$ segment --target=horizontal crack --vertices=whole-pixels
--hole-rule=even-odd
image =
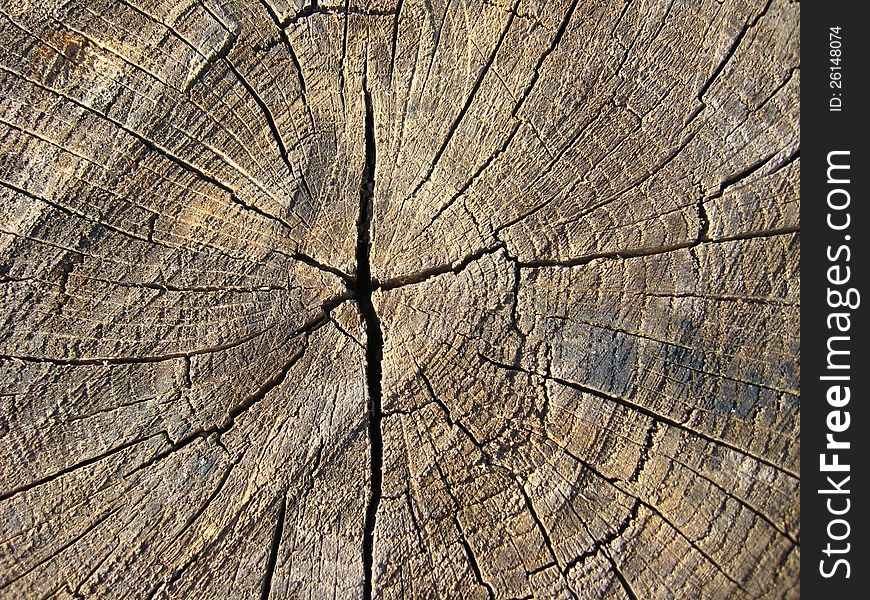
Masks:
[[[136,364],[160,362],[182,358],[187,358],[198,355],[215,353],[236,347],[262,335],[277,326],[274,324],[266,328],[248,335],[229,343],[183,352],[176,352],[159,355],[150,355],[134,357],[97,357],[75,358],[62,358],[24,355],[0,354],[0,360],[18,360],[31,363],[47,363],[59,365],[77,366],[98,365]]]
[[[445,265],[440,265],[411,274],[399,276],[373,285],[375,289],[389,290],[409,285],[418,284],[440,275],[451,273],[458,274],[466,268],[472,263],[488,255],[493,254],[506,248],[503,242],[498,244],[484,248],[464,257],[457,262]]]
[[[747,457],[800,481],[799,474],[762,456],[757,455],[748,450],[735,445],[727,441],[691,428],[669,416],[658,413],[646,407],[621,397],[612,395],[600,390],[571,381],[550,375],[546,376],[520,367],[499,362],[483,354],[478,353],[479,358],[483,361],[499,368],[544,378],[565,386],[609,401],[649,417],[655,420],[700,438],[708,442],[725,447]]]
[[[786,235],[800,232],[800,226],[789,226],[775,229],[752,231],[719,238],[705,239],[700,239],[672,244],[589,254],[578,257],[566,259],[555,259],[517,260],[521,268],[566,267],[581,266],[598,259],[624,259],[658,255],[684,249],[694,248],[702,244],[717,244],[729,242]],[[699,235],[706,236],[703,218],[702,217],[699,228]]]
[[[142,443],[159,436],[163,435],[162,431],[142,438],[138,438],[110,449],[102,453],[60,470],[11,489],[4,493],[0,494],[0,501],[6,500],[17,494],[28,491],[32,489],[45,484],[80,469],[91,465],[131,447]]]
[[[316,269],[333,275],[339,278],[344,282],[345,286],[350,288],[355,285],[355,277],[337,268],[319,261],[308,255],[300,252],[296,252],[290,257]]]

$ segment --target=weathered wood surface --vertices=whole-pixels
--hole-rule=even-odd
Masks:
[[[799,220],[799,4],[770,1],[412,0],[298,4],[291,0],[0,0],[0,574],[2,598],[509,598],[775,598],[799,596]]]

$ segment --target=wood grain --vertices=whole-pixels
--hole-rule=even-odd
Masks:
[[[799,5],[785,0],[467,0],[323,0],[0,0],[0,598],[797,598],[800,553],[799,372]]]

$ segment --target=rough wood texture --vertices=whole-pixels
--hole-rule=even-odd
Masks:
[[[357,0],[298,4],[296,0],[0,0],[0,598],[778,598],[799,596],[799,278],[799,5],[780,0],[581,0]]]

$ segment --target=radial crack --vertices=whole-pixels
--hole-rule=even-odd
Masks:
[[[609,401],[639,413],[652,419],[716,445],[722,446],[782,473],[800,481],[799,473],[766,457],[743,448],[722,438],[694,429],[666,414],[659,413],[630,399],[615,395],[589,386],[551,375],[548,379],[566,387]],[[539,377],[545,377],[542,374],[516,366],[499,362],[483,354],[477,353],[481,361],[506,370],[522,372]]]
[[[270,596],[274,572],[277,564],[278,554],[283,533],[286,511],[286,493],[282,495],[282,499],[278,514],[271,544],[270,551],[263,582],[261,597],[263,600],[267,600]]]
[[[373,282],[373,288],[388,290],[410,285],[421,283],[437,276],[449,273],[458,274],[471,264],[486,256],[497,252],[505,248],[505,244],[501,242],[493,246],[484,247],[451,263],[438,265],[418,272],[399,276],[385,280],[381,283]]]
[[[368,429],[370,444],[371,493],[365,517],[363,540],[364,599],[368,600],[372,598],[373,561],[375,520],[382,493],[382,477],[383,443],[381,425],[383,416],[381,404],[381,364],[383,352],[383,337],[379,320],[372,301],[373,285],[370,262],[371,226],[375,180],[376,156],[374,117],[371,95],[367,86],[367,77],[365,73],[362,81],[365,109],[365,160],[360,190],[360,206],[356,255],[357,262],[354,294],[366,329],[366,375],[368,395]]]

